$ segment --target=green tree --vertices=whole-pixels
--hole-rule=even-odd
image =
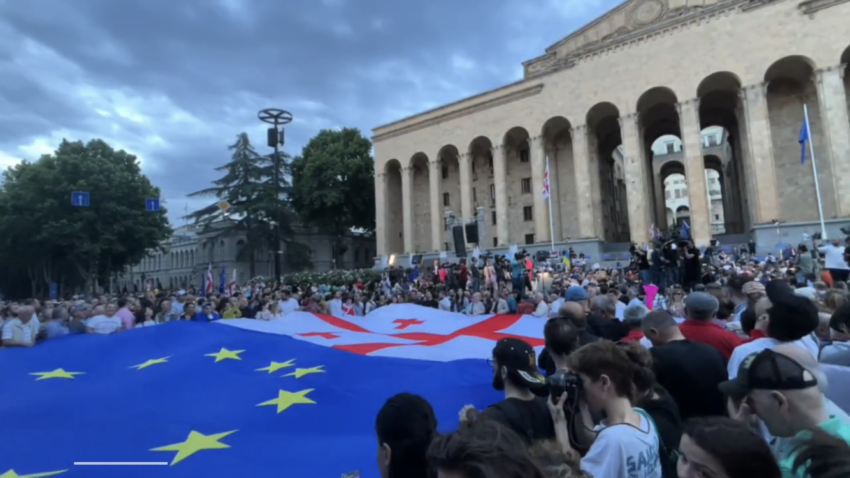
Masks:
[[[308,142],[301,154],[292,161],[292,204],[299,218],[306,224],[331,233],[334,237],[334,263],[345,250],[341,240],[353,229],[359,229],[371,234],[375,227],[374,176],[374,163],[371,153],[371,142],[361,134],[357,128],[344,128],[340,130],[322,130]]]
[[[258,206],[263,192],[261,186],[265,173],[264,161],[260,154],[253,147],[247,134],[243,132],[238,135],[235,143],[227,147],[232,154],[230,162],[214,169],[225,174],[213,182],[213,186],[190,194],[189,197],[216,197],[215,201],[209,205],[188,215],[197,224],[204,226],[228,218],[233,221],[233,229],[243,230],[246,235],[246,242],[237,259],[248,260],[251,278],[255,276],[256,263],[255,252],[263,239],[263,224]],[[222,209],[221,204],[226,201],[229,206],[226,211]]]
[[[136,263],[171,234],[164,208],[158,212],[146,212],[145,199],[160,197],[160,193],[142,173],[136,157],[122,150],[116,151],[102,140],[93,140],[85,144],[63,140],[56,151],[33,162],[24,162],[5,171],[0,197],[0,262],[21,280],[26,277],[30,289],[16,288],[17,292],[44,295],[51,281],[60,284],[60,293],[68,288],[79,290],[85,285],[107,284],[111,276]],[[90,207],[75,207],[70,203],[73,191],[89,192]]]
[[[231,161],[215,169],[225,174],[214,182],[211,187],[192,193],[189,197],[216,197],[215,201],[209,205],[188,215],[197,224],[204,226],[229,218],[233,227],[218,229],[224,234],[236,230],[244,232],[246,237],[245,245],[238,253],[237,260],[248,262],[251,277],[256,277],[256,253],[264,244],[272,251],[280,250],[280,246],[274,246],[274,224],[280,221],[282,241],[287,244],[292,242],[294,216],[287,202],[290,186],[286,179],[288,169],[289,157],[282,153],[280,178],[278,183],[280,195],[276,198],[274,186],[274,157],[260,155],[253,147],[247,134],[243,132],[238,135],[236,142],[228,147],[231,152]],[[224,200],[230,205],[225,212],[220,206]]]

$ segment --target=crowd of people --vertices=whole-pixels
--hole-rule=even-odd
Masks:
[[[525,314],[539,318],[546,346],[538,355],[530,344],[514,337],[498,341],[492,352],[493,386],[505,399],[481,411],[469,406],[459,410],[460,426],[448,434],[439,434],[433,410],[425,399],[408,393],[390,397],[377,415],[378,464],[384,478],[437,476],[449,478],[508,477],[679,477],[746,478],[796,476],[818,478],[850,476],[850,418],[840,405],[827,397],[830,387],[850,389],[850,382],[835,383],[850,366],[850,307],[844,250],[839,244],[798,248],[759,259],[747,248],[728,252],[714,246],[699,251],[690,243],[659,241],[653,248],[633,247],[634,262],[627,268],[604,268],[568,254],[568,260],[536,262],[518,252],[513,258],[483,255],[450,267],[438,264],[433,269],[391,270],[375,280],[338,285],[307,283],[286,285],[251,283],[231,294],[198,294],[195,290],[149,291],[141,294],[40,301],[36,299],[2,303],[2,346],[29,346],[59,336],[78,333],[116,333],[176,320],[211,321],[238,318],[282,321],[295,310],[355,317],[400,302],[467,314]]]

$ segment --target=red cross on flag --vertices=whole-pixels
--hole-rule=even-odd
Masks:
[[[549,166],[549,159],[547,155],[546,161],[543,180],[544,180],[542,197],[547,200],[550,196],[550,189]]]
[[[501,339],[511,337],[520,338],[539,350],[543,347],[542,326],[541,319],[531,316],[513,315],[489,315],[471,316],[408,304],[398,304],[379,308],[364,317],[349,316],[341,317],[303,312],[293,312],[278,320],[262,321],[247,319],[232,319],[215,323],[261,332],[287,336],[320,345],[363,355],[393,357],[446,362],[461,359],[485,359],[490,357],[496,342]]]

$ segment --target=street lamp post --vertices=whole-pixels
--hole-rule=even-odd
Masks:
[[[275,240],[274,255],[274,262],[275,280],[279,283],[281,279],[281,257],[280,202],[280,173],[281,161],[279,148],[285,144],[285,135],[282,126],[291,122],[294,116],[289,112],[284,110],[273,108],[269,108],[260,111],[257,116],[260,120],[273,126],[268,128],[267,133],[267,145],[274,148],[274,178],[275,209],[274,214],[274,236]]]

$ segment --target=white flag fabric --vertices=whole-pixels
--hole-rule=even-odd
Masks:
[[[543,199],[548,199],[550,195],[550,190],[549,167],[549,161],[547,156],[545,168],[544,175],[543,194],[542,192]]]
[[[379,308],[364,317],[345,316],[341,317],[303,312],[290,313],[277,320],[268,321],[249,319],[226,319],[214,323],[260,332],[287,336],[320,345],[365,355],[404,358],[444,362],[463,359],[487,359],[491,357],[493,348],[499,339],[511,337],[525,340],[539,352],[543,347],[543,323],[540,318],[518,314],[469,316],[411,304],[398,304]]]

